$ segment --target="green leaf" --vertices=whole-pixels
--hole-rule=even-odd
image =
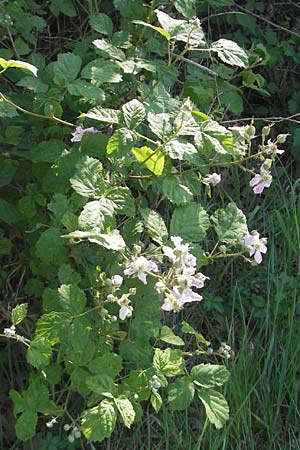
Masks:
[[[23,412],[26,408],[26,403],[24,399],[19,392],[13,389],[10,389],[9,394],[10,397],[13,403],[13,412],[15,417],[18,414]]]
[[[58,277],[61,284],[76,284],[80,282],[81,278],[80,274],[75,271],[74,270],[69,264],[64,264],[60,266],[58,273]]]
[[[145,146],[140,148],[134,148],[131,150],[136,159],[155,175],[158,176],[162,175],[164,167],[165,159],[163,153],[159,150],[154,151]]]
[[[126,125],[129,129],[135,129],[138,125],[142,123],[146,116],[146,114],[144,106],[139,100],[135,99],[134,99],[129,102],[124,104],[122,107],[124,118]]]
[[[30,411],[26,411],[22,413],[22,414],[17,420],[15,427],[17,438],[23,441],[26,441],[34,437],[36,433],[36,428],[38,417],[36,412]]]
[[[129,399],[124,396],[120,396],[120,397],[114,399],[115,404],[122,418],[123,424],[129,429],[134,422],[135,418],[135,411],[132,404]]]
[[[50,362],[52,354],[52,350],[50,342],[44,337],[40,337],[42,338],[37,338],[32,341],[29,348],[28,347],[26,358],[28,363],[37,368],[43,366],[47,366]]]
[[[113,378],[118,375],[122,368],[122,359],[120,355],[113,353],[107,353],[102,356],[96,358],[89,364],[89,368],[90,372],[100,375],[105,375],[113,377]]]
[[[160,34],[168,41],[172,38],[171,37],[169,33],[167,31],[160,27],[155,26],[143,21],[138,20],[134,20],[133,23],[142,25],[152,29],[156,31]]]
[[[217,122],[210,120],[201,121],[197,115],[196,117],[200,122],[200,131],[195,134],[195,143],[198,148],[202,154],[208,157],[214,157],[214,152],[222,154],[230,153],[233,147],[233,142],[232,133],[224,127],[218,124]]]
[[[191,377],[194,383],[198,386],[208,388],[216,386],[220,386],[224,384],[229,378],[230,374],[226,367],[222,365],[208,364],[201,364],[192,367],[191,372]]]
[[[24,76],[19,82],[18,80],[17,86],[20,86],[33,91],[36,93],[44,93],[48,91],[49,87],[47,84],[46,84],[40,79],[33,76]]]
[[[88,388],[89,389],[93,392],[103,395],[106,394],[111,394],[115,393],[116,389],[116,385],[115,385],[112,377],[108,375],[100,374],[96,374],[98,375],[93,375],[86,378],[86,384]]]
[[[115,427],[116,421],[116,412],[111,402],[107,400],[103,400],[99,405],[93,408],[87,410],[83,413],[82,418],[81,424],[83,432],[88,441],[102,441],[111,435]]]
[[[185,141],[182,139],[174,139],[164,147],[165,151],[169,154],[172,159],[176,159],[183,160],[190,158],[194,155],[198,153],[198,152],[194,145]]]
[[[93,41],[93,46],[94,44],[97,49],[99,54],[102,56],[118,61],[123,62],[125,62],[126,58],[125,53],[120,49],[112,45],[111,43],[104,39],[97,39]]]
[[[159,10],[155,10],[158,20],[163,29],[168,32],[170,36],[176,40],[180,41],[187,42],[192,46],[197,46],[205,42],[205,36],[203,31],[200,25],[200,21],[196,19],[189,21],[174,19],[167,14]]]
[[[152,392],[150,399],[151,404],[154,409],[156,413],[158,413],[162,405],[163,401],[159,393],[157,392]]]
[[[201,205],[192,202],[187,205],[177,208],[176,208],[172,216],[170,227],[170,235],[177,236],[181,236],[184,240],[192,242],[198,242],[204,239],[206,235],[206,231],[210,226],[209,218],[206,212]]]
[[[18,222],[21,218],[20,214],[17,209],[14,205],[1,198],[0,199],[0,221],[3,221],[9,225],[12,225]]]
[[[59,265],[64,262],[67,257],[67,250],[65,247],[65,243],[61,237],[59,229],[55,228],[50,228],[42,233],[36,244],[36,248],[35,252],[37,257],[43,262],[51,264]]]
[[[173,331],[169,327],[164,325],[165,326],[162,326],[159,339],[169,344],[172,344],[178,346],[182,346],[185,344],[183,340],[178,336],[175,335]]]
[[[112,230],[114,231],[104,234],[98,233],[95,231],[75,231],[66,235],[61,237],[63,237],[83,240],[88,239],[90,243],[95,243],[104,247],[110,250],[118,251],[123,249],[126,245],[123,239],[118,230]]]
[[[57,58],[57,62],[53,64],[54,70],[55,75],[54,80],[58,84],[63,86],[67,86],[69,82],[74,81],[78,75],[81,67],[82,61],[80,56],[73,53],[66,53],[62,54],[58,54]]]
[[[76,171],[74,176],[69,180],[74,190],[82,196],[85,197],[99,198],[103,193],[105,189],[105,185],[104,180],[102,173],[103,171],[102,164],[97,160],[88,156],[84,156],[79,162],[76,166]]]
[[[3,58],[0,58],[0,66],[3,67],[4,70],[7,70],[9,68],[18,68],[26,70],[32,72],[34,76],[37,76],[37,73],[38,69],[33,65],[23,61],[9,60],[8,61]]]
[[[105,83],[120,83],[123,79],[118,67],[114,62],[108,61],[104,59],[98,59],[93,61],[92,61],[85,66],[81,73],[82,78],[89,79],[91,80],[92,84],[97,85]]]
[[[206,413],[209,420],[218,429],[222,428],[227,420],[229,419],[229,407],[227,402],[223,395],[217,391],[208,389],[198,391],[198,395],[203,404],[205,408]]]
[[[101,199],[92,201],[87,203],[84,207],[79,217],[79,225],[83,230],[97,229],[97,231],[102,231],[105,227],[109,218],[111,219],[113,217],[114,211],[115,206],[113,202],[105,197],[101,197]]]
[[[159,213],[148,208],[143,208],[140,212],[145,226],[147,229],[150,237],[156,242],[161,245],[168,239],[168,231],[163,219]]]
[[[30,219],[31,219],[36,215],[37,211],[35,204],[34,198],[31,196],[25,196],[19,200],[18,203],[18,208],[20,212],[25,218]]]
[[[28,306],[27,302],[22,304],[20,304],[13,308],[11,315],[11,321],[13,325],[17,325],[23,321],[27,314]]]
[[[224,243],[228,244],[232,244],[243,243],[244,237],[248,232],[246,218],[243,212],[233,202],[228,204],[226,208],[217,210],[211,217],[211,220],[213,224],[219,240]]]
[[[194,194],[189,183],[186,183],[186,178],[179,176],[173,176],[175,175],[164,178],[162,185],[163,194],[173,203],[176,205],[184,205],[191,202],[193,200]],[[200,183],[197,181],[198,185]],[[190,180],[193,181],[195,180]]]
[[[64,311],[69,313],[73,315],[81,314],[84,310],[87,300],[85,293],[76,285],[68,284],[70,285],[63,285],[58,288],[58,298],[59,304]]]
[[[178,379],[173,383],[169,385],[168,390],[168,399],[170,406],[171,411],[183,410],[188,408],[194,397],[195,390],[194,385],[192,381],[189,377],[184,377]]]
[[[119,124],[121,121],[121,112],[116,110],[105,108],[99,107],[95,107],[90,110],[86,113],[83,113],[80,117],[84,118],[88,118],[102,122],[106,123],[115,124]]]
[[[132,131],[131,131],[126,128],[119,128],[121,129],[117,129],[109,139],[106,149],[107,154],[109,155],[113,153],[113,152],[117,152],[118,155],[126,155],[128,152],[133,146],[135,141],[135,137]]]
[[[15,161],[7,160],[2,161],[1,159],[0,174],[0,188],[4,186],[9,185],[12,180],[17,169],[17,165],[16,165]]]
[[[174,5],[178,12],[184,16],[185,18],[190,19],[196,16],[196,12],[195,8],[196,4],[196,0],[175,0]]]
[[[154,368],[160,373],[166,376],[174,376],[182,373],[184,368],[184,361],[182,356],[182,352],[180,350],[168,348],[165,350],[156,349],[154,354],[153,363]]]
[[[245,68],[249,63],[247,53],[236,43],[230,40],[225,39],[221,39],[211,44],[210,50],[216,52],[219,58],[224,62],[230,65],[241,67]]]
[[[198,342],[199,342],[205,345],[205,346],[209,346],[210,344],[210,342],[206,340],[202,334],[197,331],[190,325],[187,322],[183,321],[181,331],[184,333],[186,333],[194,335]]]
[[[36,325],[35,337],[45,337],[50,341],[51,345],[55,345],[60,340],[60,336],[61,332],[69,326],[71,322],[71,317],[69,313],[63,312],[57,312],[53,311],[47,314],[43,314],[37,322]]]
[[[166,113],[160,113],[156,114],[149,112],[147,115],[147,122],[148,120],[150,130],[157,136],[161,139],[163,140],[168,139],[172,134],[172,130],[173,132],[172,126],[170,122],[170,115]]]
[[[131,193],[131,190],[127,187],[116,186],[108,189],[105,194],[107,198],[115,204],[115,213],[128,216],[134,216],[136,211],[135,204],[135,200]]]
[[[103,13],[99,13],[97,14],[93,14],[89,16],[89,21],[91,28],[95,31],[108,36],[111,37],[113,32],[113,23],[110,17],[107,15]]]

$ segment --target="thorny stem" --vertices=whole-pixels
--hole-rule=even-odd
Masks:
[[[12,106],[22,113],[35,117],[49,120],[53,120],[64,125],[70,126],[71,127],[75,127],[75,125],[71,123],[58,118],[54,116],[49,116],[36,113],[27,110],[23,108],[16,104],[12,101],[7,98],[0,92],[0,102],[1,100],[4,102]]]

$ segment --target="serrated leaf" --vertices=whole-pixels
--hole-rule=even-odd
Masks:
[[[28,306],[27,302],[22,304],[20,304],[13,308],[11,315],[11,321],[13,325],[17,325],[23,321],[27,314]]]
[[[105,108],[99,107],[95,107],[90,110],[86,113],[83,114],[79,117],[84,117],[99,121],[101,122],[113,124],[119,124],[121,121],[121,112],[116,110]]]
[[[17,438],[21,440],[22,441],[26,441],[34,437],[36,433],[36,428],[38,417],[36,412],[30,411],[24,411],[21,415],[17,420],[15,427]]]
[[[219,240],[224,243],[229,244],[236,244],[244,242],[244,237],[248,232],[246,218],[243,212],[233,202],[228,204],[226,208],[217,210],[211,217],[211,220],[213,224]]]
[[[159,22],[163,29],[169,33],[170,37],[174,39],[179,41],[188,42],[192,46],[197,46],[205,42],[205,36],[203,31],[200,25],[200,21],[196,19],[189,21],[174,19],[167,14],[159,10],[155,10],[156,15]]]
[[[102,231],[105,227],[107,220],[112,219],[114,212],[115,206],[113,202],[105,197],[101,197],[100,200],[97,200],[89,202],[85,205],[79,217],[79,225],[82,229],[86,230],[93,229],[97,228],[98,231]]]
[[[247,54],[236,42],[229,40],[225,39],[221,39],[211,44],[210,50],[216,52],[219,58],[224,62],[230,65],[241,67],[245,68],[249,63]]]
[[[227,402],[223,395],[217,391],[209,389],[198,391],[198,395],[203,404],[205,408],[206,413],[209,420],[218,429],[222,428],[227,420],[229,419],[229,407]]]
[[[117,408],[122,418],[123,424],[129,429],[134,422],[135,418],[135,411],[132,404],[129,399],[123,396],[121,397],[122,396],[113,399]]]
[[[64,262],[67,256],[67,250],[64,242],[61,238],[59,229],[52,227],[42,233],[36,244],[36,248],[35,252],[37,257],[43,262],[50,264],[54,264],[59,265]]]
[[[152,392],[150,399],[151,404],[154,409],[156,413],[158,413],[162,405],[163,401],[159,393],[157,392]]]
[[[50,342],[44,337],[36,338],[31,342],[27,352],[26,358],[28,363],[37,368],[43,366],[47,366],[50,362],[52,354],[52,350]]]
[[[190,325],[187,322],[183,321],[181,331],[184,333],[186,333],[194,335],[198,342],[200,342],[205,345],[208,346],[210,345],[210,342],[206,340],[202,334],[197,331]]]
[[[161,245],[168,239],[168,231],[163,219],[159,213],[148,208],[143,208],[140,212],[145,226],[147,229],[150,237],[156,242]]]
[[[117,129],[109,139],[106,149],[107,154],[109,155],[115,152],[119,155],[126,155],[130,149],[134,146],[135,141],[135,137],[132,131],[131,131],[126,128]]]
[[[162,185],[163,194],[173,203],[180,206],[188,203],[193,200],[194,195],[192,191],[189,186],[185,185],[181,176],[167,176],[169,177],[164,178]]]
[[[97,85],[105,83],[120,83],[123,79],[118,67],[115,63],[111,62],[104,59],[98,59],[93,61],[92,61],[85,66],[81,73],[82,78],[90,79],[93,85]]]
[[[4,58],[0,58],[0,66],[3,67],[4,70],[7,70],[9,68],[18,68],[26,70],[32,72],[34,76],[38,76],[37,75],[38,68],[33,65],[23,61],[11,60],[5,60]]]
[[[163,154],[160,150],[153,151],[148,147],[145,146],[140,148],[134,148],[131,150],[136,159],[155,175],[160,176],[163,172],[164,168],[165,158]]]
[[[202,154],[210,157],[215,152],[222,154],[230,153],[233,147],[233,142],[232,133],[224,127],[220,125],[216,122],[211,120],[207,120],[203,121],[197,115],[197,118],[200,122],[200,130],[195,135],[195,143],[199,150]]]
[[[64,311],[69,313],[73,315],[81,314],[84,310],[87,300],[85,293],[76,285],[68,284],[70,285],[63,285],[58,288],[58,300],[59,304]]]
[[[177,346],[182,346],[185,344],[183,340],[178,336],[176,336],[172,329],[167,326],[163,325],[165,326],[162,326],[159,339],[164,342]]]
[[[112,36],[113,28],[113,23],[110,17],[107,15],[103,13],[99,13],[97,14],[93,14],[89,16],[89,22],[92,29],[100,33],[111,37]]]
[[[102,173],[103,169],[101,163],[97,160],[88,156],[82,158],[76,166],[76,171],[74,176],[70,180],[71,185],[76,192],[85,197],[99,198],[103,193],[105,189],[105,185],[104,180]]]
[[[114,377],[118,375],[122,368],[122,359],[120,355],[113,353],[107,353],[102,356],[96,357],[89,365],[89,371],[95,374],[102,375],[108,375],[114,378]]]
[[[1,198],[0,199],[0,221],[3,221],[9,225],[12,225],[18,222],[21,218],[22,217],[15,206],[15,205],[12,204]]]
[[[114,60],[122,62],[126,60],[126,56],[124,52],[120,49],[112,45],[111,43],[104,39],[97,39],[93,41],[93,45],[100,51],[98,53],[102,56],[113,59]]]
[[[126,245],[123,239],[118,230],[114,230],[108,233],[102,234],[95,231],[82,231],[78,230],[61,237],[83,240],[86,239],[91,243],[95,243],[108,249],[115,251],[122,250]]]
[[[147,115],[147,122],[148,120],[150,130],[157,136],[161,139],[164,140],[171,136],[173,130],[172,127],[170,120],[171,120],[170,115],[166,113],[160,113],[156,114],[149,112]]]
[[[208,215],[202,206],[191,201],[188,205],[176,208],[172,216],[170,227],[170,235],[177,236],[181,236],[185,240],[191,242],[198,242],[204,239],[206,235],[206,231],[210,226],[209,218]]]
[[[222,365],[210,364],[201,364],[192,367],[191,372],[191,377],[194,383],[198,386],[208,388],[216,386],[220,386],[224,384],[229,378],[230,374],[226,367]]]
[[[160,27],[155,26],[143,21],[138,20],[134,20],[133,23],[145,26],[152,29],[156,31],[160,34],[168,41],[171,39],[171,35],[164,29]]]
[[[13,403],[13,410],[14,416],[22,412],[26,409],[26,403],[24,399],[19,392],[13,389],[10,389],[9,393],[9,397],[10,397]]]
[[[9,185],[12,180],[17,169],[17,166],[15,162],[10,160],[6,160],[2,161],[1,159],[0,174],[0,188],[4,186]]]
[[[165,152],[169,154],[169,155],[172,159],[176,159],[183,160],[188,159],[194,155],[198,153],[198,152],[194,145],[181,139],[174,139],[164,147]]]
[[[55,76],[54,80],[57,80],[59,85],[61,85],[61,81],[63,82],[62,86],[66,86],[70,82],[74,81],[78,75],[81,67],[82,61],[80,56],[73,53],[66,53],[62,54],[58,54],[57,58],[57,62],[54,63],[53,68]]]
[[[87,410],[83,413],[81,423],[82,430],[84,434],[88,441],[96,441],[100,442],[111,435],[115,427],[116,421],[116,412],[112,403],[107,400],[103,400],[99,405],[93,408]]]
[[[192,381],[189,377],[185,377],[177,379],[174,383],[169,385],[168,390],[168,399],[170,406],[171,411],[184,410],[189,406],[193,399],[195,390],[194,385]]]
[[[114,385],[114,382],[112,377],[108,375],[102,374],[95,374],[97,375],[88,376],[86,379],[86,384],[89,390],[98,394],[104,395],[105,394],[113,394],[116,390],[116,385]]]
[[[70,325],[71,321],[71,317],[69,313],[63,312],[56,312],[54,311],[47,314],[43,314],[37,322],[36,325],[35,337],[45,337],[50,341],[51,345],[55,345],[60,339],[60,332]]]
[[[153,365],[157,372],[162,374],[166,376],[174,376],[179,374],[183,372],[184,366],[184,361],[182,356],[182,352],[180,350],[167,348],[166,350],[156,349],[154,354],[153,361]]]
[[[106,192],[106,198],[113,202],[115,206],[115,213],[130,216],[135,216],[135,201],[133,197],[129,188],[120,186],[114,186],[116,187],[109,188]]]
[[[146,116],[145,108],[143,104],[138,100],[134,99],[129,102],[123,105],[122,108],[123,113],[125,122],[127,127],[130,129],[135,129],[138,125],[142,123]]]

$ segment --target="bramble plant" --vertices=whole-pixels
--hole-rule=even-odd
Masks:
[[[9,122],[2,140],[7,147],[1,158],[5,168],[0,175],[1,186],[15,185],[0,202],[0,219],[13,227],[11,236],[24,241],[20,260],[31,268],[25,289],[27,294],[42,299],[42,312],[35,324],[34,334],[21,326],[29,308],[26,302],[13,307],[10,324],[1,334],[27,346],[26,360],[32,367],[27,388],[22,393],[12,389],[17,438],[25,441],[35,436],[39,413],[49,430],[61,423],[70,443],[84,436],[89,441],[101,441],[110,436],[118,419],[128,428],[142,417],[145,402],[149,401],[157,413],[164,402],[172,411],[185,410],[197,397],[203,404],[208,420],[220,429],[229,418],[229,407],[219,388],[230,378],[225,364],[215,364],[215,358],[227,360],[230,356],[230,347],[223,343],[215,350],[202,334],[184,321],[178,333],[164,323],[170,315],[182,311],[186,304],[205,301],[204,286],[209,290],[209,280],[204,267],[220,258],[239,257],[252,264],[260,264],[267,249],[267,239],[248,229],[245,215],[232,199],[221,208],[214,204],[214,191],[222,187],[224,169],[238,166],[256,195],[261,194],[272,182],[271,168],[287,135],[269,139],[271,126],[263,127],[260,145],[254,125],[226,128],[186,96],[187,83],[182,69],[179,78],[178,67],[185,66],[187,77],[190,69],[204,71],[215,79],[217,69],[229,67],[237,73],[249,66],[247,52],[232,41],[224,39],[208,43],[198,18],[177,20],[161,9],[143,8],[139,2],[134,19],[132,6],[115,1],[123,22],[121,31],[115,31],[111,18],[103,13],[90,14],[90,26],[95,33],[95,40],[74,45],[73,52],[59,53],[56,61],[47,65],[41,54],[32,57],[32,64],[13,59],[0,58],[1,69],[8,81],[26,89],[23,101],[18,94],[4,91],[0,95],[0,112]],[[0,254],[10,254],[11,242],[3,229]],[[184,351],[184,336],[194,336],[194,351]],[[211,205],[208,211],[200,203],[204,194],[211,197]],[[204,54],[209,54],[211,67],[200,65]],[[177,10],[186,18],[188,6],[177,6]],[[75,407],[72,401],[75,396],[80,398]]]

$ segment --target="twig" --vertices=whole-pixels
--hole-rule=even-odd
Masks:
[[[273,122],[278,123],[284,121],[289,121],[300,124],[300,120],[295,120],[292,118],[299,116],[300,116],[300,112],[287,117],[259,117],[257,118],[253,117],[249,117],[238,119],[234,119],[230,120],[220,121],[220,123],[224,124],[228,123],[232,123],[248,121],[253,121],[251,120],[258,121]]]
[[[196,67],[205,72],[214,77],[216,77],[219,75],[216,72],[196,62],[191,60],[184,57],[181,58],[181,59],[186,62]]]

